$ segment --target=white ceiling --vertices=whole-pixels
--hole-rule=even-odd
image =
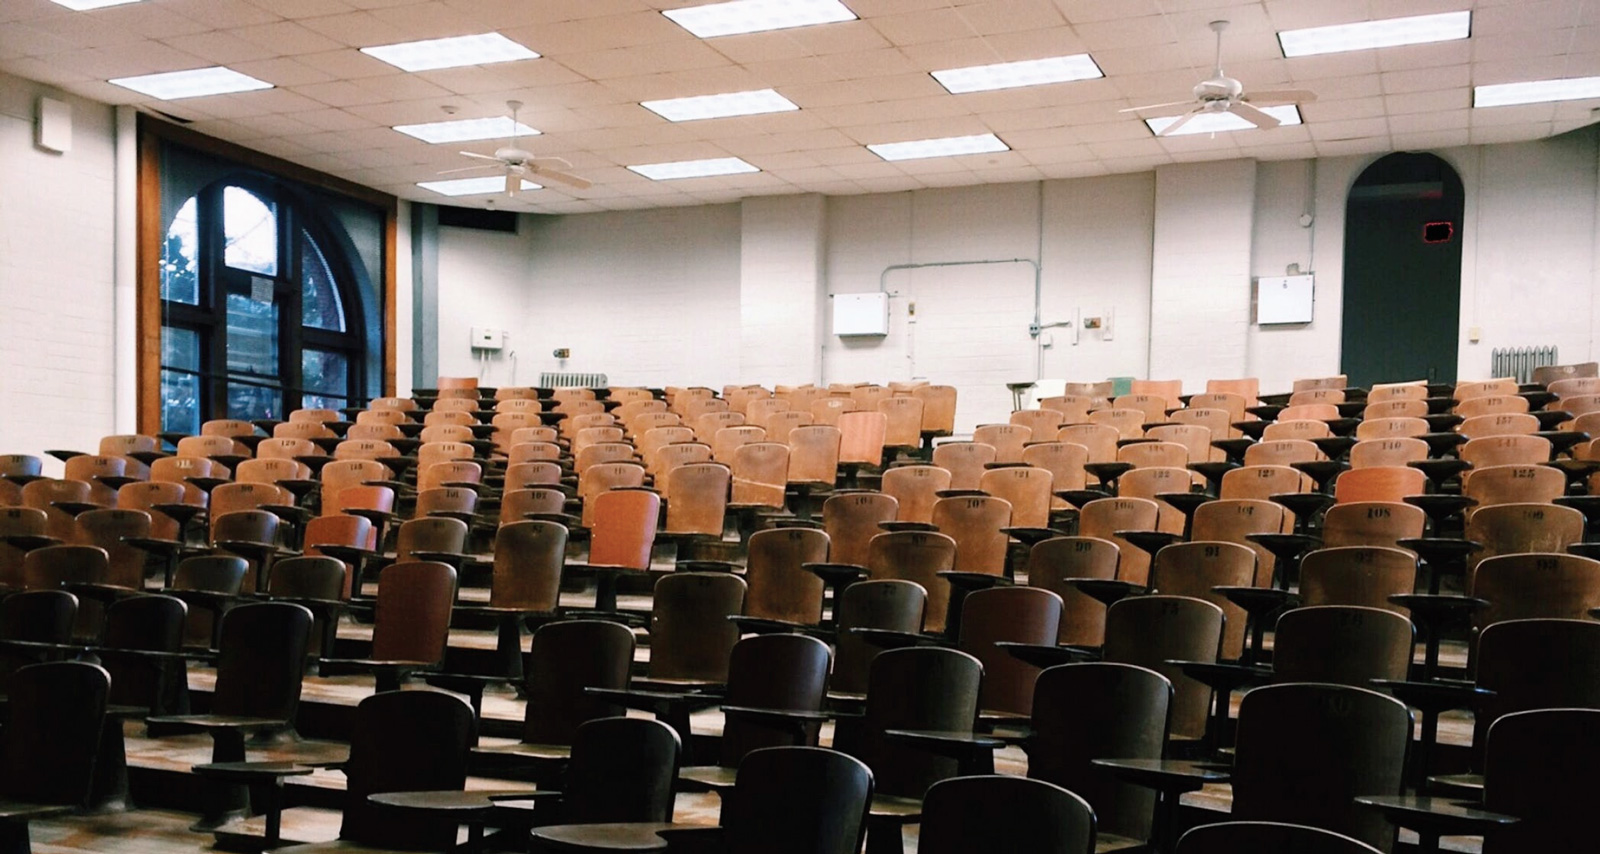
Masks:
[[[1600,74],[1600,2],[1572,0],[843,0],[862,20],[701,41],[658,12],[703,0],[154,0],[77,13],[45,0],[3,0],[0,4],[0,70],[111,104],[132,103],[193,121],[193,129],[410,199],[476,206],[489,196],[450,200],[414,186],[442,170],[471,165],[456,150],[493,151],[495,141],[430,145],[392,131],[390,125],[472,117],[500,114],[508,98],[525,101],[522,121],[545,132],[525,145],[539,155],[560,155],[596,185],[587,191],[547,188],[499,206],[552,214],[732,201],[745,196],[800,192],[844,194],[1145,171],[1163,163],[1236,158],[1287,159],[1534,139],[1586,125],[1598,100],[1472,110],[1472,85]],[[1322,97],[1303,107],[1304,126],[1157,140],[1137,117],[1116,111],[1135,104],[1180,100],[1209,71],[1213,44],[1207,21],[1229,19],[1224,68],[1251,88],[1312,88]],[[1280,56],[1275,30],[1464,9],[1474,10],[1470,40],[1292,59]],[[543,59],[407,74],[355,48],[493,30],[534,49]],[[931,70],[1089,51],[1107,75],[1104,79],[950,96],[927,73]],[[277,85],[273,90],[160,103],[103,81],[109,78],[201,67],[220,63]],[[797,112],[672,124],[639,106],[637,101],[772,87],[803,108]],[[888,163],[864,149],[864,144],[994,132],[1014,149],[1006,153]],[[739,156],[764,170],[756,174],[654,183],[623,168],[629,164]]]

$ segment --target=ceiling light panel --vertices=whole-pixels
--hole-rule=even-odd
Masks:
[[[1009,147],[993,133],[967,136],[927,139],[894,143],[872,144],[865,147],[886,161],[895,161],[1009,151]]]
[[[1520,82],[1477,86],[1474,90],[1474,107],[1489,107],[1596,98],[1600,98],[1600,77],[1584,77]]]
[[[447,121],[419,124],[393,126],[394,130],[429,143],[446,143],[538,135],[540,131],[505,116]]]
[[[85,11],[137,2],[141,0],[51,0],[56,4],[75,11]]]
[[[459,196],[476,195],[505,192],[506,182],[504,176],[487,176],[485,177],[423,182],[419,182],[417,186],[445,196]],[[524,180],[521,183],[521,189],[526,191],[543,189],[541,185]]]
[[[361,48],[361,52],[409,72],[415,72],[473,65],[485,65],[513,61],[539,58],[540,54],[495,32],[480,34]]]
[[[1255,125],[1232,113],[1201,113],[1169,136],[1177,136],[1256,129]],[[1259,108],[1281,121],[1282,126],[1297,125],[1303,123],[1296,105],[1282,105]],[[1152,132],[1158,134],[1168,126],[1177,121],[1181,116],[1147,118],[1145,122]]]
[[[737,157],[732,157],[627,166],[629,170],[656,181],[726,175],[755,173],[760,171],[757,167]]]
[[[640,102],[642,106],[671,121],[676,122],[792,111],[799,110],[798,106],[772,89],[739,92]]]
[[[1277,33],[1284,57],[1293,57],[1465,39],[1471,35],[1471,11],[1461,11],[1284,31]]]
[[[1073,55],[934,71],[930,73],[945,89],[954,94],[997,90],[1104,77],[1103,72],[1088,54]]]
[[[162,100],[173,100],[211,95],[271,89],[272,84],[221,66],[112,79],[107,82]]]
[[[838,0],[737,0],[728,2],[674,9],[663,10],[664,15],[697,36],[703,38],[776,30],[854,20],[858,17]]]

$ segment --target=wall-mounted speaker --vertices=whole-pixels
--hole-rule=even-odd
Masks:
[[[66,102],[45,97],[38,99],[36,121],[36,145],[44,150],[56,153],[66,153],[71,149],[72,135],[72,106]]]

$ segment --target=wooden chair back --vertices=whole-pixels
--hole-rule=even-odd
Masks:
[[[1094,423],[1070,425],[1062,428],[1057,435],[1057,441],[1081,445],[1087,449],[1087,462],[1108,462],[1115,461],[1118,448],[1117,443],[1121,437],[1114,426]]]
[[[1399,794],[1414,721],[1405,704],[1372,690],[1334,685],[1301,683],[1266,686],[1246,693],[1240,707],[1233,781],[1234,800],[1232,817],[1242,820],[1283,821],[1323,828],[1351,836],[1383,851],[1391,849],[1396,831],[1380,812],[1355,804],[1356,796]]]
[[[1118,547],[1110,541],[1086,536],[1051,538],[1035,544],[1031,550],[1028,561],[1028,585],[1055,592],[1061,598],[1063,604],[1057,643],[1099,647],[1104,641],[1105,605],[1080,591],[1068,581],[1075,578],[1114,579],[1117,573]]]
[[[954,567],[956,571],[999,575],[1003,573],[1008,539],[1001,529],[1011,524],[1013,507],[1010,501],[994,496],[965,496],[939,499],[931,512],[931,521],[941,532],[950,536],[957,543]]]
[[[793,633],[757,635],[741,639],[732,647],[727,665],[727,685],[726,704],[740,707],[810,711],[818,711],[823,707],[832,656],[827,644],[809,635]],[[815,746],[818,731],[815,725],[793,728],[779,728],[731,715],[727,717],[719,747],[718,765],[735,768],[752,751],[770,747]]]
[[[1473,513],[1466,524],[1464,539],[1483,544],[1483,549],[1469,556],[1467,583],[1469,589],[1477,566],[1482,560],[1504,554],[1529,553],[1564,553],[1569,546],[1582,540],[1585,526],[1583,514],[1573,508],[1533,503],[1515,503],[1487,506]]]
[[[427,561],[398,561],[380,571],[370,658],[381,661],[403,661],[436,664],[443,660],[448,638],[450,617],[455,600],[457,579],[456,570],[447,564]]]
[[[612,702],[586,693],[587,688],[624,689],[628,684],[635,647],[634,634],[623,624],[602,620],[573,620],[546,623],[535,630],[529,649],[523,689],[528,698],[520,740],[530,744],[573,745],[583,725],[599,719],[621,717],[626,710]]]
[[[1034,693],[1028,775],[1077,792],[1093,807],[1100,831],[1133,839],[1149,839],[1155,803],[1154,791],[1116,780],[1113,775],[1091,763],[1100,758],[1159,759],[1164,756],[1169,718],[1174,692],[1169,680],[1152,670],[1125,664],[1097,662],[1050,667],[1039,673]]]
[[[882,532],[877,523],[897,519],[898,500],[888,493],[861,493],[834,494],[823,503],[822,516],[823,524],[830,541],[829,561],[866,567],[869,562],[869,541]]]
[[[1205,503],[1195,510],[1191,539],[1195,541],[1220,541],[1241,545],[1252,549],[1257,555],[1255,586],[1265,586],[1269,584],[1275,557],[1265,548],[1249,539],[1249,535],[1260,533],[1287,533],[1292,525],[1289,512],[1282,506],[1274,502],[1251,499],[1222,499]]]
[[[1369,395],[1369,401],[1362,411],[1362,420],[1370,420],[1396,418],[1421,418],[1429,413],[1428,404],[1421,398],[1400,398],[1384,401],[1372,401]]]
[[[1600,561],[1569,554],[1528,553],[1501,555],[1479,562],[1470,590],[1472,595],[1486,600],[1491,604],[1473,615],[1476,625],[1483,628],[1507,620],[1536,618],[1585,619],[1589,610],[1600,606]]]
[[[957,390],[951,385],[926,385],[911,390],[911,396],[923,401],[924,406],[921,432],[936,436],[947,436],[953,433],[957,402]]]
[[[926,793],[918,854],[956,854],[979,850],[1001,854],[1093,854],[1096,815],[1084,798],[1062,787],[1041,780],[998,775],[953,778],[934,784]]]
[[[1588,620],[1538,618],[1507,620],[1486,627],[1479,636],[1475,660],[1477,686],[1495,693],[1485,698],[1475,711],[1471,768],[1482,771],[1486,743],[1495,723],[1506,715],[1535,709],[1568,708],[1600,710],[1600,684],[1590,677],[1600,665],[1600,623]]]
[[[418,819],[374,805],[368,800],[372,794],[401,791],[461,790],[465,786],[469,750],[478,737],[472,708],[457,695],[435,690],[388,691],[367,697],[356,707],[349,758],[345,766],[346,800],[339,838],[362,846],[382,849],[442,850],[453,846],[456,828],[430,819]]]
[[[229,609],[222,618],[218,639],[218,656],[211,714],[265,718],[284,721],[287,725],[294,720],[301,694],[306,651],[313,622],[312,613],[301,605],[279,602],[245,604]]]
[[[1013,411],[1008,419],[1011,425],[1025,427],[1030,431],[1029,441],[1052,441],[1065,422],[1062,413],[1054,409],[1042,408],[1039,409]]]
[[[796,428],[814,425],[813,417],[808,410],[791,410],[772,413],[766,420],[765,425],[768,432],[768,438],[772,441],[791,445],[791,434]]]
[[[563,782],[560,809],[561,820],[566,823],[669,822],[672,817],[676,781],[681,752],[680,739],[672,728],[656,720],[601,715],[581,721],[562,741],[529,742],[548,744],[571,744],[571,756]]]
[[[729,854],[764,854],[768,852],[811,852],[815,854],[853,854],[861,848],[873,791],[873,777],[865,764],[843,753],[811,747],[775,747],[752,752],[738,768],[735,787],[720,819]]]
[[[1418,437],[1431,431],[1428,422],[1420,417],[1389,417],[1363,420],[1356,428],[1355,436],[1359,440]]]
[[[1597,793],[1591,763],[1600,759],[1595,727],[1600,724],[1600,710],[1563,708],[1532,710],[1504,716],[1490,729],[1485,770],[1484,808],[1517,816],[1520,821],[1484,839],[1484,854],[1505,854],[1509,852],[1581,850],[1592,838],[1592,825],[1586,813]]]
[[[142,510],[120,509],[103,509],[81,513],[76,517],[77,535],[73,541],[79,545],[98,546],[107,552],[109,561],[106,584],[136,590],[143,590],[148,553],[128,543],[129,539],[152,537],[152,515]]]
[[[465,552],[468,525],[459,519],[441,517],[422,517],[404,522],[399,527],[396,538],[396,563],[413,561],[412,552],[440,552],[460,554]]]
[[[1304,440],[1329,437],[1333,434],[1325,421],[1320,419],[1302,418],[1285,419],[1281,417],[1277,420],[1267,425],[1262,434],[1263,440],[1297,439]]]
[[[1334,492],[1337,503],[1360,502],[1385,502],[1402,503],[1405,496],[1425,493],[1427,478],[1421,471],[1413,468],[1397,466],[1379,466],[1346,471],[1339,475],[1334,483]]]
[[[1243,652],[1247,614],[1239,607],[1214,589],[1220,586],[1239,587],[1253,586],[1257,579],[1257,556],[1255,551],[1243,545],[1219,541],[1194,541],[1164,546],[1154,557],[1151,579],[1153,589],[1160,594],[1200,599],[1212,603],[1223,611],[1225,621],[1220,655],[1225,658],[1238,659]]]
[[[54,545],[30,550],[24,557],[22,566],[23,586],[24,590],[57,590],[65,584],[104,584],[109,573],[109,557],[104,549],[87,545]]]
[[[904,449],[914,449],[921,445],[924,402],[919,398],[907,396],[896,396],[879,400],[876,406],[878,412],[885,416],[884,446],[889,448]]]
[[[1089,413],[1095,403],[1094,399],[1080,395],[1060,395],[1041,399],[1038,404],[1040,410],[1052,410],[1059,414],[1059,425],[1087,422]]]
[[[1390,610],[1365,607],[1330,605],[1293,608],[1279,618],[1275,631],[1273,667],[1275,682],[1315,682],[1369,688],[1374,680],[1405,680],[1413,657],[1414,632],[1409,619]]]
[[[1120,557],[1118,567],[1118,579],[1139,585],[1146,585],[1149,579],[1150,559],[1149,553],[1135,547],[1117,535],[1117,531],[1138,530],[1157,530],[1161,508],[1155,501],[1141,498],[1112,498],[1090,501],[1081,508],[1078,531],[1080,535],[1109,541],[1117,546]]]
[[[1246,466],[1228,471],[1222,478],[1220,493],[1221,499],[1244,499],[1269,500],[1271,495],[1311,491],[1315,482],[1298,470],[1284,466],[1261,465],[1257,466]]]
[[[1468,418],[1486,415],[1492,415],[1525,413],[1529,411],[1529,400],[1513,393],[1482,395],[1459,400],[1454,409],[1455,414]]]
[[[1212,603],[1187,597],[1155,595],[1124,598],[1108,607],[1103,655],[1105,661],[1141,666],[1159,673],[1173,684],[1175,692],[1170,727],[1170,736],[1196,739],[1204,734],[1213,692],[1209,687],[1184,675],[1181,669],[1170,661],[1216,662],[1222,639],[1224,618],[1222,610]]]
[[[1023,527],[1048,528],[1052,501],[1053,479],[1051,472],[1045,469],[1026,466],[1016,466],[987,470],[980,479],[979,488],[990,495],[1011,503],[1011,514],[1007,525]]]
[[[187,607],[183,601],[171,596],[153,594],[116,599],[107,607],[100,659],[112,680],[109,703],[145,707],[154,715],[178,714],[187,709],[187,674],[185,668],[173,665],[152,667],[147,657],[123,652],[129,650],[177,653],[181,647]]]
[[[739,576],[723,572],[678,572],[665,575],[656,583],[650,626],[651,648],[649,675],[655,679],[677,679],[727,682],[731,651],[739,639],[739,628],[726,618],[742,613],[747,584]]]
[[[1303,557],[1300,569],[1302,603],[1308,606],[1332,605],[1369,607],[1389,611],[1404,616],[1410,614],[1407,610],[1389,601],[1391,595],[1412,593],[1416,587],[1417,555],[1404,549],[1380,546],[1342,546],[1315,550]]]
[[[993,445],[982,442],[950,442],[935,446],[932,457],[932,465],[950,472],[949,489],[978,489],[980,479],[986,468],[987,464],[998,461],[998,451]]]
[[[601,493],[585,505],[592,515],[590,553],[589,562],[593,565],[622,567],[641,570],[648,569],[660,511],[660,496],[652,492],[636,489],[620,489]]]
[[[554,612],[558,606],[562,572],[566,553],[568,534],[566,527],[556,522],[528,520],[511,522],[500,526],[495,534],[494,561],[489,604],[494,608],[512,608],[536,612]]]
[[[996,644],[1000,642],[1015,642],[1050,646],[1058,636],[1062,611],[1062,599],[1051,591],[1036,587],[995,587],[972,592],[964,599],[958,648],[975,656],[983,663],[984,673],[979,696],[979,708],[1025,715],[1033,708],[1034,685],[1039,669],[1012,656]]]
[[[1532,465],[1548,462],[1551,458],[1552,446],[1549,440],[1537,436],[1519,435],[1485,437],[1469,440],[1458,449],[1458,457],[1478,468],[1502,465]],[[1464,473],[1464,478],[1470,478],[1471,472]]]
[[[1350,449],[1349,459],[1351,467],[1357,469],[1379,467],[1402,467],[1416,461],[1426,460],[1430,454],[1426,442],[1417,438],[1407,437],[1385,439],[1361,440]]]
[[[1345,835],[1317,828],[1278,822],[1253,822],[1232,821],[1199,826],[1191,829],[1179,838],[1176,854],[1234,854],[1245,851],[1261,854],[1379,854],[1378,849]]]
[[[1509,435],[1523,435],[1535,433],[1540,429],[1539,421],[1534,415],[1523,413],[1508,413],[1506,414],[1490,414],[1471,417],[1458,424],[1455,431],[1470,438]]]
[[[1090,423],[1112,427],[1117,431],[1119,439],[1133,439],[1142,438],[1144,434],[1143,425],[1149,421],[1147,414],[1141,409],[1133,408],[1112,408],[1096,410],[1090,413]]]
[[[826,562],[829,556],[829,535],[822,530],[799,528],[779,528],[757,531],[749,537],[746,576],[748,586],[744,614],[748,616],[811,625],[819,623],[822,615],[824,584],[821,578],[801,567],[805,564]]]
[[[83,662],[61,661],[30,665],[17,670],[7,682],[8,722],[0,734],[0,794],[28,803],[87,807],[99,778],[96,774],[110,686],[110,675],[100,666]],[[24,842],[28,831],[25,823],[19,830]]]
[[[957,761],[889,739],[884,732],[893,729],[969,732],[976,722],[983,666],[975,656],[957,650],[933,647],[918,647],[884,650],[871,663],[864,717],[843,726],[844,751],[864,761],[872,769],[878,793],[920,799],[934,782],[957,775]]]
[[[726,510],[731,484],[731,471],[726,465],[708,462],[679,466],[668,473],[662,496],[668,501],[664,531],[674,534],[700,534],[720,537],[723,532]]]
[[[597,502],[601,496],[615,490],[629,489],[643,486],[646,472],[643,466],[628,461],[593,465],[579,477],[578,496],[582,504],[581,525],[592,529],[598,524],[596,516]]]
[[[871,662],[883,649],[848,631],[848,628],[878,628],[904,632],[922,631],[927,593],[921,585],[906,580],[884,579],[859,582],[846,587],[838,604],[838,631],[835,648],[835,658],[830,685],[832,690],[845,693],[864,694],[868,686],[868,676]]]
[[[791,451],[788,483],[832,486],[836,482],[838,465],[841,458],[841,432],[838,427],[821,423],[793,428],[788,435]]]
[[[17,507],[0,508],[0,588],[18,589],[23,586],[23,562],[28,549],[6,543],[4,536],[45,536],[47,517],[44,511],[33,508]]]
[[[922,629],[931,632],[943,631],[945,624],[945,615],[950,593],[949,582],[938,576],[939,572],[953,570],[957,554],[957,542],[948,534],[933,532],[888,532],[873,537],[869,543],[867,565],[869,575],[873,580],[894,579],[916,582],[927,592]]]
[[[1566,484],[1565,475],[1559,470],[1545,465],[1503,465],[1472,469],[1462,483],[1462,494],[1474,499],[1479,503],[1466,512],[1469,518],[1479,510],[1493,505],[1513,503],[1550,503],[1565,492]]]
[[[974,431],[973,442],[992,446],[997,453],[994,461],[1005,463],[1020,463],[1025,444],[1033,439],[1032,431],[1028,427],[1012,424],[986,424],[978,426]]]
[[[75,516],[54,505],[59,502],[88,502],[91,494],[91,485],[85,482],[73,480],[59,480],[46,478],[28,482],[21,490],[21,506],[38,510],[46,514],[45,535],[64,543],[72,540],[76,532]]]
[[[895,466],[884,472],[880,487],[883,493],[894,498],[898,505],[898,514],[894,517],[900,521],[930,522],[933,505],[940,499],[935,493],[951,488],[951,474],[948,470],[932,465]]]
[[[1325,455],[1310,440],[1298,439],[1277,439],[1258,442],[1249,446],[1244,454],[1244,465],[1249,466],[1269,465],[1276,466],[1289,466],[1297,462],[1307,462],[1325,459]]]
[[[1399,548],[1399,540],[1422,537],[1427,515],[1417,506],[1396,502],[1349,502],[1330,507],[1324,516],[1322,530],[1323,544],[1327,547],[1362,546],[1376,546]]]

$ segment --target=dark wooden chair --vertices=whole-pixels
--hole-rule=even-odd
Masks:
[[[1483,630],[1478,640],[1476,686],[1495,693],[1479,703],[1474,719],[1474,769],[1486,769],[1484,752],[1492,725],[1505,715],[1542,708],[1600,709],[1600,682],[1593,675],[1600,672],[1600,624],[1589,620],[1553,619],[1520,619],[1494,623]]]
[[[1600,607],[1600,561],[1571,554],[1528,553],[1502,555],[1484,560],[1478,565],[1471,588],[1471,595],[1488,601],[1489,605],[1474,614],[1476,625],[1484,627],[1506,620],[1533,618],[1584,619],[1591,609]]]
[[[1096,817],[1086,800],[1063,787],[1041,780],[995,775],[951,778],[932,785],[923,803],[924,817],[919,837],[918,854],[964,854],[978,850],[998,854],[1092,854],[1096,849]]]
[[[591,721],[623,715],[626,709],[615,702],[588,694],[586,688],[622,690],[628,685],[635,647],[634,633],[621,623],[599,620],[573,620],[542,625],[532,636],[523,687],[527,697],[520,743],[510,745],[476,748],[473,753],[475,763],[490,767],[526,765],[539,766],[566,761],[580,727]]]
[[[776,634],[747,637],[733,647],[729,665],[727,690],[722,702],[725,720],[715,766],[696,766],[683,769],[682,778],[713,787],[732,786],[741,761],[754,750],[780,746],[815,746],[820,723],[829,716],[822,712],[831,657],[827,645],[813,637],[797,634]]]
[[[802,568],[806,564],[822,563],[828,559],[829,537],[824,531],[801,528],[780,528],[758,531],[750,536],[745,577],[748,585],[743,614],[733,620],[745,631],[789,631],[818,625],[822,620],[824,585],[822,578]]]
[[[105,629],[96,652],[112,680],[109,702],[116,705],[145,707],[153,715],[186,714],[189,709],[185,659],[177,654],[181,648],[187,608],[181,599],[164,595],[142,595],[122,599],[112,603],[106,610]],[[151,657],[140,653],[162,653]]]
[[[17,590],[23,587],[23,563],[26,553],[33,549],[60,543],[46,536],[47,516],[44,510],[22,507],[0,507],[0,589]]]
[[[1062,609],[1061,598],[1050,591],[1033,587],[999,587],[973,591],[965,599],[958,647],[982,661],[984,674],[978,705],[986,713],[997,712],[1009,717],[1022,717],[1029,714],[1033,705],[1034,685],[1039,669],[1012,656],[996,644],[1004,642],[1044,645],[1053,644],[1057,638]]]
[[[485,604],[461,604],[456,606],[456,616],[483,615],[494,618],[498,631],[496,672],[476,677],[452,674],[430,677],[430,683],[453,690],[467,689],[474,698],[474,708],[481,706],[482,683],[493,681],[516,681],[522,678],[521,638],[524,624],[552,620],[558,616],[560,588],[568,541],[568,528],[553,521],[527,520],[500,525],[496,531],[489,603]]]
[[[222,553],[238,555],[250,561],[250,568],[246,575],[244,588],[256,593],[267,589],[272,563],[279,555],[278,534],[280,523],[278,516],[264,510],[248,509],[214,515],[211,521],[212,544]]]
[[[450,850],[456,842],[456,827],[428,816],[398,813],[370,801],[371,796],[395,792],[461,791],[466,783],[468,750],[477,738],[471,706],[452,694],[428,689],[381,692],[363,700],[356,709],[349,759],[342,767],[347,781],[339,841],[277,849],[296,854],[347,851],[353,847],[370,850]]]
[[[898,579],[918,583],[927,592],[923,628],[929,632],[942,632],[945,628],[951,589],[950,583],[938,573],[953,570],[957,543],[949,536],[940,532],[902,531],[879,534],[871,539],[869,547],[868,568],[872,580]]]
[[[77,597],[65,590],[33,590],[13,594],[0,600],[0,693],[4,692],[12,675],[21,668],[35,663],[57,660],[64,656],[62,646],[70,642],[79,605]]]
[[[312,659],[332,655],[339,618],[345,607],[344,595],[350,571],[344,561],[328,556],[303,556],[283,560],[277,563],[268,584],[267,597],[274,601],[290,602],[306,607],[314,616],[311,645],[306,652]]]
[[[232,555],[206,555],[187,558],[179,563],[171,586],[162,592],[184,601],[188,608],[184,639],[186,645],[202,648],[216,648],[223,615],[241,601],[244,581],[250,567],[245,558]]]
[[[1297,854],[1378,854],[1378,849],[1344,835],[1312,827],[1274,822],[1238,821],[1204,825],[1191,829],[1178,840],[1177,854]]]
[[[469,525],[458,519],[439,517],[425,517],[406,521],[400,525],[397,533],[395,563],[403,563],[424,561],[445,563],[458,571],[466,557],[465,551]]]
[[[1185,675],[1177,661],[1215,662],[1220,648],[1224,619],[1221,609],[1209,602],[1187,597],[1165,596],[1142,596],[1119,600],[1108,608],[1106,638],[1102,654],[1105,661],[1146,667],[1163,675],[1173,684],[1175,691],[1169,735],[1175,739],[1197,739],[1205,734],[1213,691],[1208,686]]]
[[[1332,605],[1357,606],[1389,610],[1405,616],[1408,612],[1390,601],[1390,596],[1412,593],[1416,586],[1417,559],[1414,553],[1399,547],[1375,546],[1341,546],[1316,550],[1304,555],[1300,567],[1300,596],[1303,604],[1309,606]]]
[[[456,570],[446,563],[427,561],[393,563],[381,571],[370,655],[361,659],[323,658],[318,665],[324,676],[344,672],[373,672],[379,692],[394,690],[413,672],[436,669],[443,660],[448,641],[450,619],[456,592]],[[425,521],[460,522],[442,519]]]
[[[1161,594],[1201,599],[1222,608],[1225,620],[1220,657],[1237,660],[1243,654],[1247,613],[1214,588],[1254,587],[1258,578],[1256,552],[1245,545],[1219,541],[1198,541],[1169,545],[1161,548],[1153,559],[1151,579],[1152,589]]]
[[[28,821],[72,812],[88,806],[96,778],[95,772],[105,720],[110,678],[101,667],[79,662],[48,662],[24,667],[13,674],[7,687],[8,704],[5,727],[0,728],[0,850],[20,854],[30,851]]]
[[[1035,686],[1031,734],[1022,744],[1028,755],[1028,776],[1058,785],[1080,795],[1092,806],[1098,821],[1098,848],[1112,850],[1133,846],[1150,837],[1154,800],[1153,792],[1120,781],[1092,761],[1099,758],[1160,759],[1165,748],[1174,688],[1166,678],[1147,668],[1111,663],[1086,663],[1055,666],[1042,671]]]
[[[1273,680],[1277,682],[1319,682],[1367,688],[1376,680],[1404,680],[1413,657],[1414,633],[1410,620],[1389,610],[1351,606],[1314,606],[1293,609],[1284,613],[1277,622],[1273,666]]]
[[[1232,818],[1305,824],[1345,834],[1387,852],[1395,842],[1395,828],[1382,816],[1355,804],[1355,796],[1400,794],[1407,750],[1412,734],[1412,716],[1403,703],[1369,689],[1297,682],[1259,688],[1246,694],[1241,702],[1233,774]]]
[[[1116,578],[1120,551],[1114,542],[1094,537],[1056,537],[1033,545],[1028,561],[1028,585],[1053,591],[1062,598],[1063,609],[1057,643],[1099,647],[1104,641],[1106,606],[1077,588],[1071,581],[1080,578],[1111,580]]]
[[[1600,710],[1561,708],[1523,711],[1501,717],[1489,729],[1485,767],[1484,807],[1491,811],[1516,817],[1519,822],[1484,838],[1483,854],[1508,854],[1533,851],[1579,851],[1595,844],[1591,810],[1600,792],[1593,769],[1600,760]]]
[[[848,696],[853,699],[863,698],[867,689],[870,665],[883,648],[849,630],[855,628],[872,628],[907,633],[922,631],[927,594],[921,585],[906,580],[884,579],[857,583],[846,587],[841,597],[833,670],[830,685],[830,696]]]
[[[961,773],[959,761],[886,736],[889,730],[972,732],[977,719],[982,664],[974,655],[933,646],[886,650],[873,659],[863,718],[841,718],[835,728],[835,747],[863,760],[874,771],[875,792],[869,818],[867,854],[897,854],[902,851],[902,826],[920,820],[922,797],[933,783]]]
[[[206,731],[213,738],[213,763],[232,763],[245,761],[245,739],[250,735],[287,732],[292,728],[301,693],[305,654],[313,617],[304,607],[287,603],[258,603],[239,606],[229,611],[221,623],[216,674],[209,713],[149,717],[146,723],[151,737]],[[220,787],[197,827],[208,830],[220,826],[230,813],[245,807],[245,793],[238,787]]]

